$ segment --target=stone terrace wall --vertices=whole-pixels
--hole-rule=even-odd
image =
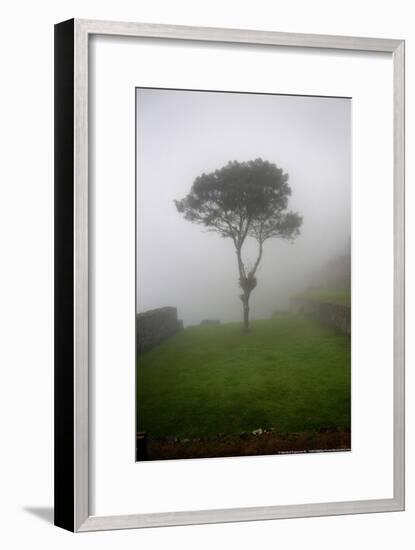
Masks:
[[[136,323],[137,349],[141,351],[159,343],[183,329],[183,323],[177,317],[177,308],[173,307],[166,307],[147,311],[136,315]]]
[[[294,311],[304,313],[320,322],[333,327],[343,333],[350,334],[351,330],[351,311],[350,307],[341,305],[314,301],[310,300],[305,300],[303,301],[295,301],[293,304]]]

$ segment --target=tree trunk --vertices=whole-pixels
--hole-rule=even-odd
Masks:
[[[244,330],[245,332],[249,332],[249,295],[248,293],[244,293],[242,301],[243,305],[243,312],[244,326]]]

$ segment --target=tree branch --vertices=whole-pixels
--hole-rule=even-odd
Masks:
[[[258,254],[257,259],[254,264],[254,265],[249,274],[250,277],[254,276],[262,258],[263,250],[263,241],[261,238],[259,241],[258,239],[259,246],[259,250]]]

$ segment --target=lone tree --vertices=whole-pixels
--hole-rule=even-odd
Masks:
[[[203,225],[210,231],[218,232],[223,238],[231,238],[235,248],[239,273],[239,285],[242,290],[240,297],[243,305],[244,330],[249,331],[249,305],[250,295],[257,285],[256,272],[261,261],[263,253],[263,247],[266,240],[276,237],[293,240],[299,235],[302,218],[298,213],[287,212],[288,200],[292,190],[288,184],[288,175],[274,164],[259,158],[248,162],[230,162],[224,167],[209,174],[203,174],[196,178],[189,193],[181,200],[174,201],[178,212],[183,214],[185,219]],[[242,248],[248,236],[254,239],[258,242],[258,254],[253,265],[243,261]]]

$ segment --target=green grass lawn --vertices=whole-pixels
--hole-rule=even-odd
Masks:
[[[247,334],[242,332],[241,324],[229,324],[190,327],[154,348],[139,355],[137,362],[137,429],[148,433],[148,437],[170,437],[187,438],[214,437],[220,434],[235,434],[260,428],[274,428],[278,433],[310,432],[333,428],[350,429],[350,338],[301,315],[284,315],[272,319],[252,322],[252,331]]]
[[[300,294],[296,295],[295,299],[300,299],[318,302],[335,304],[350,307],[351,303],[351,294],[349,289],[316,288],[314,289],[309,289],[305,291]]]

